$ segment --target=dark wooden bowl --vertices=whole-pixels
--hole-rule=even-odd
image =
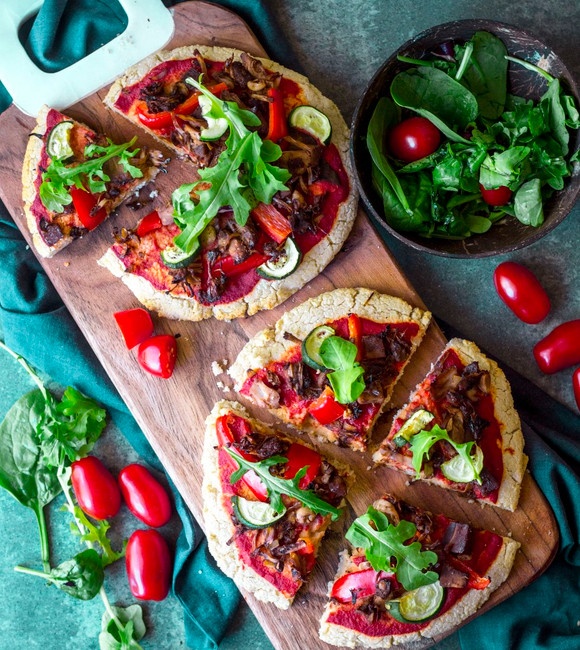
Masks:
[[[485,30],[502,39],[510,55],[536,63],[541,58],[543,62],[542,66],[552,75],[560,79],[566,89],[579,102],[577,83],[564,63],[552,49],[528,33],[513,26],[492,21],[475,19],[447,23],[428,29],[406,43],[387,59],[371,80],[359,101],[353,117],[351,135],[351,155],[361,196],[368,212],[395,237],[415,249],[442,256],[464,258],[489,256],[511,252],[536,242],[561,222],[573,207],[580,190],[580,174],[576,172],[571,178],[566,179],[564,188],[554,194],[544,206],[545,222],[539,227],[526,226],[513,217],[507,217],[484,234],[474,235],[462,241],[424,238],[414,234],[398,232],[386,223],[381,199],[372,187],[371,172],[371,159],[365,141],[368,124],[378,99],[383,96],[389,96],[390,84],[395,75],[410,66],[397,60],[398,55],[421,58],[439,44],[448,40],[467,41],[476,31]],[[543,76],[510,62],[508,72],[508,91],[537,101],[547,88],[547,83]],[[571,133],[570,150],[575,151],[580,144],[580,131]]]

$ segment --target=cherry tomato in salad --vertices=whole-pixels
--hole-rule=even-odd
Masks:
[[[150,527],[161,527],[169,522],[172,512],[171,502],[165,489],[146,467],[135,463],[127,466],[120,473],[118,479],[123,497],[131,513]]]
[[[98,458],[94,456],[88,456],[72,463],[72,472],[71,479],[74,492],[79,505],[84,512],[96,520],[109,519],[117,514],[121,505],[121,494],[115,478]]]
[[[125,341],[127,348],[131,349],[151,337],[153,333],[153,323],[149,312],[142,308],[133,309],[116,312],[113,315]]]
[[[497,292],[502,300],[513,312],[519,319],[529,324],[536,324],[542,321],[548,314],[551,307],[549,297],[534,274],[527,268],[515,262],[508,261],[501,264],[494,270],[494,282]]]
[[[575,370],[573,377],[573,387],[575,400],[578,408],[580,411],[580,368]]]
[[[580,319],[569,321],[558,326],[543,339],[537,343],[534,348],[533,353],[540,370],[546,374],[552,374],[566,368],[580,363]]]
[[[130,589],[134,597],[143,600],[161,601],[168,595],[172,570],[172,558],[166,541],[158,531],[152,529],[144,530],[140,529],[135,531],[129,539],[126,549],[126,566]]]
[[[158,335],[150,338],[140,344],[138,350],[138,360],[141,367],[151,374],[167,379],[172,375],[174,369],[177,353],[177,345],[175,337],[171,335]]]
[[[480,183],[480,189],[483,200],[489,205],[495,207],[506,205],[511,200],[512,192],[507,186],[502,186],[492,189],[487,189],[482,185]]]
[[[436,151],[440,142],[440,132],[429,120],[423,117],[412,117],[401,122],[392,129],[388,136],[388,148],[394,157],[406,163],[410,163],[430,155]]]

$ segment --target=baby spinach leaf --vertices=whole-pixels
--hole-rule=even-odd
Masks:
[[[482,163],[480,170],[479,182],[487,189],[491,189],[503,186],[507,186],[511,189],[515,188],[519,182],[522,169],[522,164],[530,154],[531,150],[528,146],[514,146],[502,152],[495,153],[491,156],[488,155]]]
[[[554,79],[550,83],[546,92],[541,99],[540,105],[547,108],[549,116],[549,122],[554,139],[561,145],[561,155],[566,156],[569,150],[569,135],[566,123],[566,114],[560,100],[560,83],[558,79]]]
[[[355,344],[338,336],[328,336],[322,343],[319,353],[325,367],[334,370],[327,375],[334,392],[336,400],[342,404],[347,404],[356,400],[364,390],[365,384],[363,379],[364,369],[356,360],[358,350]]]
[[[569,128],[574,129],[580,128],[580,114],[576,106],[574,98],[571,96],[562,94],[561,97],[562,107],[563,105],[566,115],[566,124]]]
[[[143,619],[143,614],[141,606],[137,605],[132,605],[125,608],[112,606],[111,609],[121,624],[120,630],[108,611],[104,612],[101,624],[101,632],[99,635],[99,650],[142,650],[138,642],[146,635],[146,628]]]
[[[435,68],[423,67],[409,70],[397,74],[391,84],[391,94],[395,102],[400,106],[414,111],[430,120],[445,135],[451,140],[469,144],[469,141],[457,133],[456,130],[464,131],[470,123],[474,121],[478,114],[478,107],[477,100],[471,92],[444,72]]]
[[[365,549],[365,556],[375,570],[393,572],[406,590],[412,590],[424,585],[430,584],[438,580],[439,576],[436,572],[427,569],[438,561],[437,555],[431,551],[423,551],[421,545],[418,541],[408,543],[415,535],[417,531],[416,526],[411,522],[402,519],[396,526],[391,524],[384,513],[377,511],[373,506],[369,506],[367,513],[356,519],[346,533],[346,539],[355,547]]]
[[[514,201],[515,215],[518,220],[526,225],[537,227],[542,224],[544,220],[542,199],[541,192],[541,183],[539,179],[535,178],[528,181],[521,186],[516,193]]]

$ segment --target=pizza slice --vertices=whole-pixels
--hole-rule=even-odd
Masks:
[[[162,154],[135,146],[135,139],[127,143],[115,144],[102,134],[46,105],[39,114],[36,126],[29,138],[22,171],[23,195],[27,220],[35,248],[44,257],[50,257],[70,243],[96,227],[116,208],[130,196],[155,177],[163,163]]]
[[[508,577],[520,544],[512,539],[456,521],[442,515],[424,511],[387,494],[373,504],[366,514],[355,520],[346,535],[353,548],[342,552],[336,577],[329,585],[329,601],[321,619],[320,638],[330,644],[349,647],[361,646],[383,648],[430,639],[448,631],[470,617]]]
[[[445,488],[455,490],[479,501],[513,511],[517,507],[521,485],[528,459],[523,451],[524,443],[519,417],[514,407],[509,384],[504,374],[495,362],[487,358],[472,342],[454,338],[448,344],[423,382],[417,386],[408,403],[395,416],[391,430],[373,456],[375,462],[385,464]]]
[[[259,406],[268,408],[280,418],[302,430],[322,436],[329,441],[360,451],[365,450],[372,427],[391,396],[394,387],[414,351],[421,341],[431,317],[430,313],[413,307],[401,299],[363,288],[335,290],[310,299],[285,314],[272,328],[262,331],[246,344],[229,370],[239,392]]]
[[[166,317],[198,321],[205,318],[232,319],[277,306],[321,272],[343,246],[356,216],[357,195],[348,154],[349,131],[336,106],[301,76],[268,60],[253,58],[239,50],[195,46],[156,54],[133,68],[111,88],[106,103],[194,162],[190,182],[174,190],[172,197],[174,223],[161,226],[146,237],[134,236],[119,238],[99,262],[123,280],[145,306]]]
[[[314,567],[320,544],[331,521],[339,517],[348,488],[353,479],[352,471],[335,461],[331,463],[309,446],[291,441],[265,425],[251,418],[243,406],[234,402],[220,401],[214,407],[206,422],[206,432],[202,464],[204,469],[202,493],[204,518],[209,549],[219,566],[241,588],[253,593],[256,598],[285,609],[290,606],[297,592]]]

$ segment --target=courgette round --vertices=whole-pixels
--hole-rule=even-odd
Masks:
[[[438,581],[425,585],[404,594],[400,599],[391,601],[387,603],[389,614],[398,621],[406,623],[418,623],[423,622],[435,616],[442,606],[444,601],[445,591]]]
[[[202,129],[200,133],[200,139],[203,141],[214,141],[219,139],[226,131],[228,127],[228,121],[224,118],[214,118],[209,115],[212,107],[212,101],[204,95],[199,96],[199,103],[201,108],[201,112],[208,125],[207,128]]]
[[[47,154],[51,159],[66,160],[74,156],[73,150],[70,144],[70,133],[74,125],[73,121],[62,121],[55,125],[50,132],[48,136],[46,147]]]
[[[320,353],[320,347],[325,339],[335,334],[335,330],[331,327],[327,325],[323,325],[317,327],[311,331],[302,343],[301,349],[303,362],[317,370],[325,370],[326,368],[323,363]]]
[[[194,259],[198,253],[200,246],[198,241],[192,253],[188,253],[179,248],[174,243],[160,251],[160,256],[163,264],[169,268],[177,269],[178,268],[183,268],[189,265]]]
[[[269,503],[260,501],[251,501],[239,496],[233,496],[231,499],[232,507],[237,520],[246,527],[256,529],[268,527],[283,517],[286,511],[286,507],[281,513],[276,512]]]
[[[441,471],[448,480],[458,483],[468,483],[477,479],[483,467],[484,457],[483,452],[478,445],[475,445],[475,454],[472,458],[472,464],[466,461],[464,457],[458,454],[449,460],[441,464]]]
[[[269,260],[257,268],[258,274],[265,279],[274,280],[282,279],[292,274],[298,267],[302,259],[302,254],[294,240],[289,236],[285,242],[284,247],[279,256],[274,260]]]
[[[395,436],[394,439],[395,444],[399,447],[409,443],[413,435],[417,434],[425,428],[433,419],[434,415],[428,411],[423,409],[419,409],[411,415],[411,417],[404,423]]]
[[[306,105],[302,105],[293,109],[288,117],[290,126],[307,132],[315,137],[324,144],[329,144],[332,133],[332,127],[329,119],[324,113],[312,106]]]

